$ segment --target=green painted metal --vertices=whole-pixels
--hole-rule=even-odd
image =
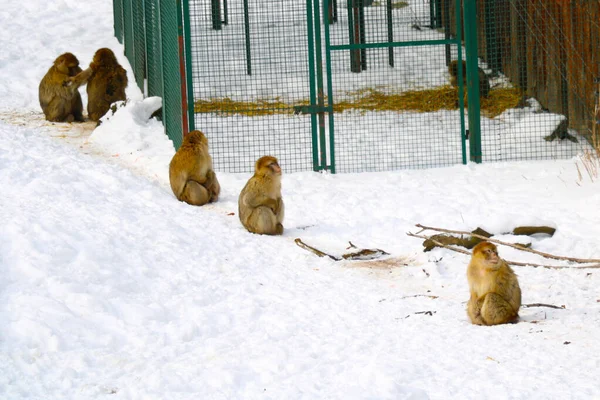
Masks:
[[[387,22],[388,42],[393,44],[393,31],[392,8],[392,0],[387,0],[386,5],[386,16]],[[388,64],[392,67],[394,67],[394,51],[393,47],[388,47]]]
[[[325,54],[326,60],[327,97],[327,105],[329,128],[329,171],[334,174],[336,173],[335,152],[335,140],[334,133],[335,131],[333,105],[334,103],[331,62],[330,37],[329,24],[324,23],[325,45],[326,50]],[[329,0],[323,0],[324,2],[323,9],[328,10],[329,9],[328,4]],[[336,6],[335,2],[333,6]]]
[[[178,36],[178,13],[177,4],[172,1],[160,1],[160,20],[163,76],[163,110],[162,115],[167,135],[173,142],[176,149],[180,148],[183,138],[182,115],[182,102],[179,47]]]
[[[480,116],[479,85],[477,45],[477,31],[476,24],[472,23],[464,25],[465,42],[467,73],[467,87],[469,103],[468,105],[469,135],[470,160],[476,163],[482,163],[481,131]],[[463,7],[464,21],[476,21],[476,0],[464,0]]]
[[[457,11],[456,26],[457,37],[455,38],[458,43],[457,50],[457,58],[459,62],[458,67],[458,92],[459,112],[461,135],[462,164],[467,164],[466,138],[465,118],[464,111],[465,113],[464,100],[464,86],[462,68],[462,20],[460,17],[460,12]],[[461,8],[461,0],[456,0],[455,4],[456,10],[460,10]]]
[[[123,24],[124,46],[125,55],[129,61],[133,68],[135,64],[134,45],[133,11],[132,0],[123,0]]]
[[[188,107],[189,107],[187,95],[187,70],[185,58],[184,30],[183,25],[183,11],[182,0],[176,0],[177,10],[177,25],[178,45],[179,67],[181,90],[181,100],[182,116],[181,114],[182,122],[182,132],[184,136],[189,132],[189,118]]]
[[[247,71],[247,75],[252,75],[251,58],[250,30],[248,0],[244,0],[243,4],[244,12],[244,20],[245,42],[246,57]]]
[[[137,0],[132,0],[132,7],[133,39],[133,55],[134,59],[132,65],[133,70],[136,82],[141,91],[144,92],[144,83],[146,76],[146,34],[144,26],[144,4],[145,2]]]
[[[119,43],[123,44],[123,38],[124,40],[123,31],[123,0],[113,0],[113,12],[114,28],[114,32],[115,36],[119,42]]]
[[[375,48],[398,47],[421,46],[437,45],[446,44],[458,44],[456,39],[452,39],[448,40],[441,39],[439,40],[411,41],[401,42],[386,42],[370,43],[358,44],[336,45],[330,46],[331,50],[343,50],[362,49]]]
[[[316,0],[313,5],[314,16],[313,20],[317,22],[314,25],[315,41],[317,45],[315,49],[316,62],[317,100],[317,104],[319,108],[324,108],[324,102],[323,66],[321,30],[320,17],[320,1]],[[324,112],[319,112],[318,115],[319,140],[320,162],[320,169],[327,169],[327,158],[325,120],[325,116]]]
[[[306,0],[307,29],[309,73],[309,89],[310,105],[312,108],[317,107],[316,94],[316,79],[315,56],[314,28],[312,0]],[[313,165],[313,171],[319,171],[318,135],[318,129],[316,113],[314,112],[310,112],[311,118],[312,153]]]
[[[154,96],[163,97],[162,64],[162,59],[160,33],[160,17],[159,0],[147,0],[144,7],[145,17],[146,39],[146,56],[147,96]]]
[[[487,1],[484,5],[485,26],[486,46],[486,60],[488,65],[491,69],[493,74],[497,73],[500,69],[500,47],[498,42],[497,25],[497,17],[495,12],[496,3],[494,2]]]
[[[357,0],[347,0],[348,26],[349,40],[350,46],[355,46],[355,30],[356,28],[354,19],[355,1]],[[350,47],[351,71],[353,72],[361,72],[360,53],[356,47]],[[334,48],[330,47],[330,50],[335,50]]]
[[[189,0],[182,0],[184,27],[185,51],[186,74],[187,82],[187,89],[188,111],[188,123],[190,131],[195,130],[194,106],[195,102],[194,97],[194,91],[192,77],[192,63],[191,40],[189,5]],[[226,5],[226,0],[224,4]]]
[[[217,30],[221,30],[222,28],[222,24],[220,6],[220,0],[211,0],[211,11],[212,25],[212,29]]]

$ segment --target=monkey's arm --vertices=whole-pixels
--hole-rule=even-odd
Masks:
[[[256,208],[260,206],[265,206],[269,208],[275,213],[278,208],[278,200],[267,196],[267,195],[260,193],[246,193],[243,198],[243,203],[252,208]]]
[[[93,72],[93,71],[90,67],[83,71],[72,77],[70,77],[62,84],[70,89],[72,91],[76,90],[80,86],[87,82],[91,76]]]
[[[471,297],[467,305],[467,312],[470,318],[472,323],[478,325],[486,325],[486,324],[481,315],[481,307],[485,299],[485,295],[478,299]]]

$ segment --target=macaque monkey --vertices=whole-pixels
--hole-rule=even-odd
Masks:
[[[187,203],[193,205],[201,206],[207,203],[217,201],[220,193],[220,185],[214,172],[212,166],[212,160],[208,150],[208,141],[206,137],[202,132],[196,130],[188,133],[184,138],[183,143],[170,162],[169,171],[170,184],[174,194],[179,200]]]
[[[120,100],[126,100],[125,89],[128,83],[128,81],[125,69],[119,64],[113,52],[107,48],[100,48],[94,55],[93,60],[90,66],[93,72],[90,78],[87,86],[88,102],[87,109],[89,118],[94,121],[97,121],[108,112],[111,104]]]
[[[46,120],[56,122],[63,122],[84,121],[82,112],[83,108],[81,96],[78,90],[79,86],[87,82],[92,72],[91,69],[81,70],[78,59],[71,53],[67,52],[59,56],[55,61],[41,81],[39,87],[39,99],[40,105],[45,115]]]
[[[482,68],[478,68],[479,85],[480,93],[480,97],[488,97],[490,89],[490,85],[489,80],[487,76]],[[450,75],[450,81],[453,86],[458,87],[458,62],[459,61],[455,60],[450,63],[448,67],[448,71]],[[463,59],[462,64],[462,70],[463,82],[466,86],[467,82],[466,63]]]
[[[238,202],[239,210],[239,218],[244,227],[250,232],[261,234],[276,235],[283,234],[284,205],[281,194],[281,170],[277,158],[270,156],[263,156],[256,161],[254,175],[250,178],[240,194]]]
[[[467,305],[467,313],[472,323],[479,325],[494,325],[514,322],[518,321],[518,312],[521,305],[521,292],[516,275],[503,259],[499,257],[496,246],[489,242],[483,242],[474,247],[471,260],[468,266],[467,274],[470,290],[470,298]]]

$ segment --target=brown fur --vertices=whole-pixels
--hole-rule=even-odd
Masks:
[[[90,68],[94,71],[87,85],[88,103],[87,107],[88,115],[91,120],[97,121],[108,112],[111,104],[120,100],[126,100],[125,89],[128,83],[127,75],[125,70],[118,62],[113,52],[107,48],[100,48],[95,54]]]
[[[467,313],[472,323],[479,325],[495,325],[518,321],[518,312],[521,305],[521,292],[516,275],[504,260],[499,257],[496,246],[488,242],[483,242],[475,246],[467,271],[467,276],[470,289],[470,298],[467,305]]]
[[[241,192],[239,197],[238,204],[239,218],[244,227],[250,232],[261,234],[276,235],[283,234],[284,205],[281,194],[281,169],[276,158],[271,156],[263,156],[256,161],[255,166],[255,173],[249,180]]]
[[[39,87],[39,99],[40,105],[45,115],[46,120],[56,122],[63,122],[84,121],[82,112],[83,108],[81,97],[78,88],[88,80],[92,70],[87,69],[84,71],[81,70],[78,59],[71,53],[64,53],[57,58],[41,81]]]
[[[188,133],[184,138],[183,143],[170,162],[169,171],[170,184],[174,194],[180,200],[192,205],[200,206],[210,202],[216,202],[220,193],[220,185],[212,168],[212,160],[208,150],[208,140],[202,132],[196,130]]]
[[[490,86],[489,79],[482,68],[478,68],[478,73],[480,93],[480,97],[489,97]],[[453,86],[458,86],[458,60],[453,60],[448,67],[448,71],[450,75],[450,81]],[[466,85],[467,84],[466,63],[463,59],[462,64],[462,68],[463,84]]]

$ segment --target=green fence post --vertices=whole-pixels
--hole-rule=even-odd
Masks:
[[[314,9],[315,33],[315,37],[316,49],[315,54],[316,58],[317,102],[318,108],[319,110],[318,115],[320,151],[320,163],[321,169],[327,169],[327,154],[326,143],[325,126],[324,103],[323,65],[322,54],[322,46],[320,20],[320,8],[319,4],[320,0],[315,0],[313,11]]]
[[[179,67],[181,91],[181,109],[182,115],[181,115],[183,135],[189,134],[189,122],[187,94],[187,71],[185,58],[184,32],[183,31],[183,13],[182,0],[177,0],[176,4],[177,18],[177,24]]]
[[[309,86],[310,104],[311,108],[316,107],[316,76],[315,57],[314,28],[312,0],[306,0],[307,27],[308,45],[309,80]],[[316,113],[312,112],[310,113],[311,123],[312,149],[313,170],[318,172],[319,168],[318,138],[317,134],[318,128]]]
[[[187,87],[188,119],[189,131],[195,130],[195,125],[194,90],[192,76],[192,64],[191,41],[190,16],[189,13],[189,0],[183,0],[184,34],[185,48],[185,61],[186,69]]]
[[[466,138],[466,134],[464,114],[465,109],[464,106],[464,84],[462,66],[462,31],[461,0],[455,0],[456,37],[457,51],[457,60],[459,61],[458,68],[458,99],[460,120],[461,140],[462,162],[465,166],[467,163]]]
[[[250,32],[249,11],[248,0],[243,0],[244,16],[244,21],[245,43],[246,56],[247,74],[252,76],[251,59],[251,53]]]
[[[221,30],[222,26],[221,13],[220,8],[220,0],[211,0],[211,8],[212,24],[212,28],[215,30]]]
[[[464,0],[464,26],[466,57],[467,71],[468,110],[469,130],[470,160],[476,163],[481,163],[482,159],[481,137],[480,114],[479,84],[478,69],[476,11],[476,0]]]
[[[387,0],[386,8],[387,28],[388,38],[388,42],[393,43],[393,31],[392,8],[392,0]],[[393,47],[388,47],[388,64],[392,67],[394,67],[394,51]]]
[[[326,68],[327,90],[327,105],[329,128],[329,171],[334,174],[336,173],[335,152],[335,132],[334,127],[333,90],[331,64],[330,34],[330,33],[328,24],[324,23],[325,45],[325,58]],[[329,0],[324,0],[324,7],[326,7]],[[336,8],[335,0],[333,0],[334,4]]]

